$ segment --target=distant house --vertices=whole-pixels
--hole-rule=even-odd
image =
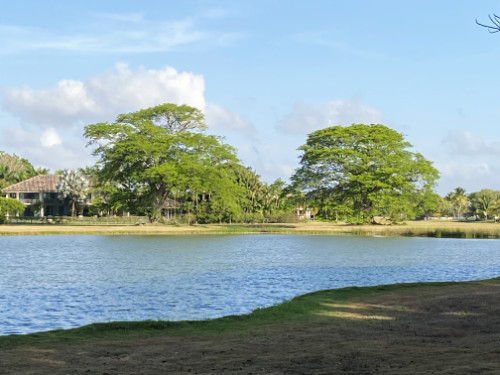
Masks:
[[[3,196],[19,200],[25,204],[26,208],[23,215],[26,216],[37,216],[41,217],[50,216],[63,216],[70,215],[71,211],[71,206],[67,199],[61,199],[58,193],[57,186],[60,181],[60,175],[39,175],[13,185],[7,187],[1,190]]]
[[[317,214],[318,210],[313,208],[299,206],[295,208],[295,217],[297,220],[301,220],[305,219],[309,220],[313,219],[316,214]]]

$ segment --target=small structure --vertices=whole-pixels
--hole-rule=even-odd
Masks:
[[[1,192],[3,196],[10,198],[16,199],[25,204],[26,208],[24,212],[24,216],[64,216],[70,213],[71,207],[67,200],[61,199],[58,193],[57,187],[61,177],[58,175],[39,175],[13,185],[4,188]]]
[[[306,207],[299,206],[295,208],[295,218],[298,220],[302,220],[306,219],[309,220],[313,219],[316,214],[317,214],[317,210]]]
[[[180,208],[180,203],[175,200],[168,198],[167,198],[164,203],[161,209],[163,217],[168,220],[175,218],[176,211]]]

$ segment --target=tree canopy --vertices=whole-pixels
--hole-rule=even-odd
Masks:
[[[7,198],[0,197],[0,224],[4,224],[6,217],[6,215],[14,215],[23,211],[24,211],[25,207],[23,203],[15,199]]]
[[[149,121],[155,125],[166,129],[169,133],[174,134],[179,132],[188,131],[204,130],[206,126],[204,121],[204,117],[201,111],[196,108],[185,105],[178,105],[171,103],[166,103],[153,107],[126,114],[119,114],[116,121],[122,123],[135,124],[141,121]]]
[[[461,187],[457,187],[445,197],[450,203],[450,208],[452,212],[454,217],[462,217],[463,214],[469,202],[469,199],[465,193],[465,189]]]
[[[362,124],[354,124],[348,127],[334,126],[313,132],[308,136],[306,144],[299,148],[302,153],[300,167],[291,178],[296,188],[306,193],[318,208],[318,214],[326,218],[341,217],[351,221],[368,222],[378,215],[397,219],[409,218],[424,214],[426,210],[432,210],[435,197],[432,189],[438,176],[437,170],[421,154],[410,151],[411,144],[404,140],[403,135],[383,125],[377,124],[368,125]]]
[[[49,170],[41,168],[35,168],[27,159],[21,158],[16,155],[11,155],[0,150],[0,189],[5,187],[22,181],[28,178],[41,174],[47,174]]]
[[[98,158],[96,165],[85,169],[59,171],[61,182],[58,187],[61,199],[72,203],[72,216],[92,189],[92,202],[85,212],[104,215],[129,213],[149,216],[151,221],[175,219],[178,212],[186,223],[241,222],[284,222],[311,215],[328,220],[340,220],[354,223],[398,221],[428,216],[444,216],[480,220],[500,216],[500,191],[485,189],[469,194],[459,187],[444,197],[439,196],[433,191],[439,173],[420,153],[414,151],[402,134],[381,124],[354,124],[350,126],[332,126],[309,134],[305,144],[299,147],[301,153],[299,166],[288,185],[279,179],[271,183],[263,182],[255,170],[240,163],[236,156],[236,150],[223,142],[222,138],[205,134],[206,125],[201,111],[190,106],[167,103],[153,107],[118,115],[115,121],[87,125],[84,133]],[[47,174],[48,170],[35,167],[25,159],[0,151],[0,188],[16,183],[38,174]],[[23,207],[8,206],[3,202],[1,212],[17,213]]]
[[[85,129],[85,135],[96,147],[94,154],[99,156],[98,167],[98,175],[101,182],[113,183],[114,188],[113,195],[119,195],[121,201],[126,209],[147,212],[152,220],[158,220],[169,199],[174,199],[179,191],[190,196],[193,205],[197,204],[199,195],[212,193],[211,188],[224,177],[223,169],[238,162],[233,148],[222,143],[218,137],[200,133],[205,126],[201,112],[191,107],[171,104],[164,104],[159,106],[128,114],[120,114],[114,123],[102,123],[87,125]]]

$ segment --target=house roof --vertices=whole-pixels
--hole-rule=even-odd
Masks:
[[[168,198],[167,198],[162,207],[162,208],[166,209],[171,208],[179,208],[180,206],[179,202],[178,202],[175,200]]]
[[[60,175],[38,175],[13,185],[7,187],[1,190],[4,193],[14,193],[19,192],[26,193],[49,192],[57,192],[57,185],[60,181]]]

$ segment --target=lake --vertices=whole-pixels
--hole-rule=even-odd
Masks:
[[[500,241],[493,240],[335,236],[277,235],[94,236],[14,236],[0,237],[0,252],[2,263],[0,274],[0,335],[76,327],[91,323],[124,320],[170,320],[203,319],[250,312],[257,308],[269,306],[308,292],[348,286],[363,286],[404,282],[473,280],[500,276]]]

